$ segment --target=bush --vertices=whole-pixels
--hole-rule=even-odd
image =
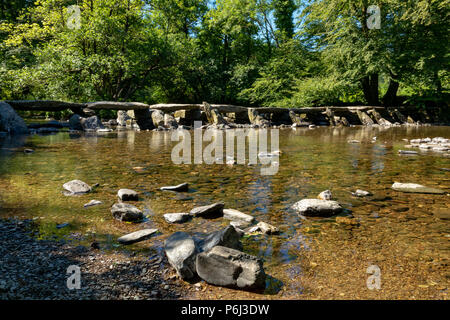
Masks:
[[[309,107],[329,105],[353,104],[363,100],[363,94],[358,85],[353,85],[349,83],[332,76],[328,77],[322,77],[306,78],[298,80],[296,85],[292,93],[292,98],[288,100],[284,101],[286,107]]]

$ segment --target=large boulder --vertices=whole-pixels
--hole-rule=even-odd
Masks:
[[[240,241],[241,237],[241,234],[237,232],[234,226],[230,225],[224,229],[207,234],[206,237],[200,239],[196,241],[199,251],[202,252],[207,251],[216,246],[222,246],[240,250],[242,249],[242,245]]]
[[[184,232],[176,232],[169,237],[165,242],[164,247],[166,255],[170,264],[174,267],[178,274],[182,279],[189,279],[193,278],[196,274],[196,266],[195,262],[198,251],[194,239],[188,234]]]
[[[117,203],[112,206],[111,211],[113,215],[117,220],[134,222],[141,221],[143,218],[143,214],[141,210],[132,205],[124,203]]]
[[[11,134],[28,134],[28,129],[24,121],[15,111],[9,104],[0,101],[0,132],[7,132]]]
[[[329,216],[334,215],[340,213],[343,209],[339,203],[335,201],[328,200],[314,199],[304,199],[297,202],[291,207],[295,210],[300,214],[307,216]]]
[[[256,257],[247,254],[234,249],[221,246],[216,246],[208,251],[197,255],[196,262],[196,269],[199,276],[208,283],[216,285],[235,288],[248,290],[253,289],[264,289],[266,276],[263,267],[262,261]]]
[[[74,195],[87,193],[91,191],[92,189],[88,184],[80,180],[72,180],[63,184],[63,188],[66,190],[66,194],[69,195]]]

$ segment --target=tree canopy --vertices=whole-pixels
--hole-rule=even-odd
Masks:
[[[237,103],[245,105],[289,107],[348,104],[392,105],[424,99],[444,100],[448,97],[449,79],[449,20],[450,0],[379,0],[374,8],[368,0],[80,0],[0,0],[0,99],[57,99],[77,102],[99,100],[150,102],[188,102]]]

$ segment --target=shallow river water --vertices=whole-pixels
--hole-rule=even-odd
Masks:
[[[127,131],[99,134],[76,135],[65,132],[44,136],[36,135],[10,140],[0,136],[0,217],[34,218],[39,223],[39,238],[63,238],[88,245],[93,241],[99,242],[103,250],[122,250],[127,253],[134,252],[152,257],[163,254],[163,240],[175,231],[210,232],[226,226],[230,222],[223,219],[204,220],[198,217],[182,225],[168,225],[161,215],[172,212],[189,212],[193,207],[223,201],[226,207],[239,210],[278,227],[280,235],[254,235],[243,239],[244,251],[262,258],[268,278],[266,292],[251,293],[210,286],[205,290],[193,294],[191,298],[326,299],[373,299],[447,299],[449,281],[450,199],[448,195],[402,193],[390,189],[393,182],[411,182],[450,191],[450,155],[429,151],[420,151],[418,155],[398,155],[398,149],[404,149],[405,139],[441,137],[450,138],[450,127],[344,128],[321,127],[314,129],[279,129],[279,169],[276,175],[261,175],[260,166],[207,164],[175,165],[171,159],[172,148],[178,142],[171,142],[171,132],[141,132]],[[335,218],[300,218],[289,206],[304,198],[314,198],[325,189],[331,190],[334,198],[347,210],[342,216],[352,213],[359,225],[338,224]],[[113,219],[110,208],[117,200],[117,191],[122,188],[130,188],[140,193],[140,201],[132,202],[148,216],[142,224],[123,223]],[[146,227],[158,228],[161,233],[147,241],[124,247],[116,242],[117,237]],[[63,196],[62,184],[72,179],[80,179],[91,185],[100,183],[93,193],[74,197]],[[366,282],[370,276],[366,269],[373,264],[380,269],[381,289],[370,290]],[[161,186],[174,185],[188,181],[190,192],[180,193],[158,191]],[[374,193],[370,198],[356,198],[350,194],[358,188]],[[93,199],[104,201],[102,205],[88,208],[82,206]],[[35,153],[25,154],[23,148],[32,148]],[[67,227],[57,228],[62,223],[68,223]],[[357,139],[362,143],[347,143]]]

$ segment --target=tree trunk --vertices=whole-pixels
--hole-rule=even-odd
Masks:
[[[369,105],[379,105],[378,88],[378,75],[379,74],[375,73],[368,76],[364,77],[361,81],[362,86],[364,95],[366,100]]]
[[[397,96],[397,92],[399,88],[399,83],[395,80],[391,78],[389,82],[389,85],[387,90],[384,96],[383,97],[383,104],[386,106],[393,106],[396,104]]]

